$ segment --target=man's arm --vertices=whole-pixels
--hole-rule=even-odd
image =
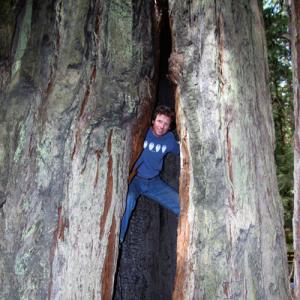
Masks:
[[[175,135],[174,137],[173,148],[171,152],[177,155],[181,154],[180,153],[180,143],[177,139],[176,141]]]
[[[140,156],[134,164],[132,168],[129,173],[128,179],[128,183],[130,183],[135,175],[136,175],[138,169],[143,162],[144,161],[140,160]]]

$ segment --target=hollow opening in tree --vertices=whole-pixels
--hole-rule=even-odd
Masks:
[[[119,260],[115,278],[114,299],[171,299],[176,269],[176,254],[178,218],[170,211],[152,200],[145,197],[140,197],[131,218],[126,236],[119,254]],[[161,1],[158,3],[161,13],[161,17],[159,31],[159,50],[158,67],[159,73],[157,77],[157,101],[156,105],[165,105],[175,109],[175,87],[169,78],[169,67],[168,63],[172,50],[172,37],[170,25],[168,6],[168,1]],[[180,166],[180,159],[178,155],[172,154],[168,154],[165,159],[163,169],[160,177],[178,192],[178,186]],[[175,128],[171,128],[175,134]]]

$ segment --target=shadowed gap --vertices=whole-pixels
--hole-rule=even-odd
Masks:
[[[167,2],[162,9],[162,24],[160,36],[160,50],[159,77],[157,89],[157,105],[166,105],[174,109],[175,109],[175,93],[174,86],[168,78],[169,67],[168,60],[171,54],[172,50],[172,39],[169,21],[168,8]]]
[[[114,293],[113,300],[127,299],[162,300],[172,299],[172,294],[176,268],[177,223],[177,218],[169,211],[153,201],[143,197],[141,197],[137,202],[136,208],[131,219],[126,237],[119,255],[119,261],[116,272]],[[161,28],[159,40],[159,73],[157,87],[157,105],[166,105],[175,108],[175,87],[168,79],[168,60],[172,50],[172,38],[169,21],[168,6],[168,1],[160,1],[162,15]],[[180,157],[173,155],[167,155],[161,177],[178,191],[178,185],[180,165]]]

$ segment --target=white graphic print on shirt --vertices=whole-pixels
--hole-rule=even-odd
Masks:
[[[166,145],[162,145],[158,144],[156,146],[153,142],[147,143],[149,142],[145,140],[143,146],[145,150],[148,146],[149,151],[154,152],[159,152],[161,150],[163,154],[166,151],[167,147]]]
[[[151,152],[154,147],[154,143],[152,141],[149,145],[149,149]]]

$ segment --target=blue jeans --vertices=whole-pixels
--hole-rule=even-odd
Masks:
[[[158,176],[148,179],[137,176],[135,176],[129,186],[128,191],[126,203],[126,208],[121,222],[120,235],[120,242],[123,243],[124,239],[128,226],[130,218],[135,207],[138,197],[142,195],[152,199],[171,211],[178,216],[180,212],[179,201],[179,196],[177,192],[167,184]]]

